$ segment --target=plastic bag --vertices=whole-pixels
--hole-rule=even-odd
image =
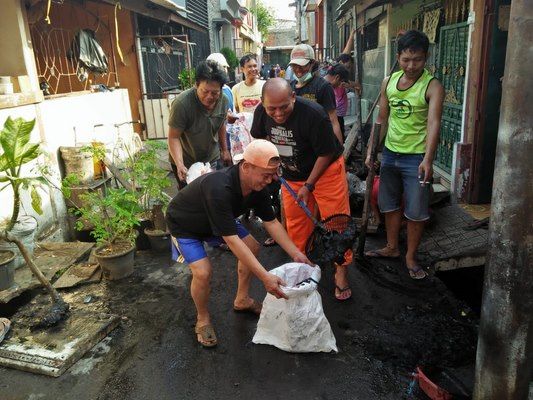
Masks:
[[[188,169],[186,179],[187,184],[191,183],[193,181],[200,176],[213,171],[212,170],[210,164],[211,163],[207,163],[197,162],[193,164],[192,164],[190,168]]]
[[[252,138],[250,132],[253,119],[253,113],[240,113],[236,115],[239,117],[233,124],[227,126],[227,131],[229,139],[230,145],[230,151],[232,158],[236,155],[244,153],[244,148],[251,142]]]
[[[335,338],[329,323],[324,314],[320,295],[316,289],[321,276],[320,268],[300,263],[288,263],[269,271],[285,280],[287,286],[282,288],[288,299],[278,299],[268,293],[265,299],[256,331],[252,341],[257,344],[268,344],[289,352],[323,352],[338,351]]]
[[[88,78],[88,71],[91,72],[101,74],[106,74],[109,69],[109,65],[107,57],[104,51],[96,39],[94,31],[87,29],[82,29],[77,32],[75,38],[67,55],[69,59],[75,62],[79,61],[77,73],[79,79],[82,83]]]

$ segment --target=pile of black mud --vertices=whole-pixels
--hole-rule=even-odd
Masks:
[[[348,249],[351,249],[356,239],[357,227],[355,220],[350,216],[343,214],[336,214],[327,218],[318,226],[316,226],[313,232],[307,241],[306,246],[306,255],[312,262],[320,266],[327,266],[333,262],[343,266],[345,259],[345,254]]]
[[[368,259],[355,261],[357,281],[351,280],[352,291],[359,300],[357,307],[364,311],[345,318],[346,323],[350,326],[347,337],[349,345],[359,354],[370,361],[383,376],[374,382],[376,392],[390,393],[390,389],[386,383],[395,379],[406,389],[406,398],[427,398],[423,396],[408,397],[407,392],[412,373],[419,367],[434,379],[437,371],[461,371],[473,368],[476,353],[478,330],[478,315],[464,300],[459,298],[444,285],[442,281],[434,276],[429,276],[421,281],[412,280],[407,273],[403,260],[384,260]]]

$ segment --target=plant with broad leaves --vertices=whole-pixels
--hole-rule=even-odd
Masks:
[[[21,190],[30,190],[31,204],[33,208],[39,215],[42,214],[42,200],[37,188],[42,185],[47,185],[46,179],[40,174],[27,175],[23,168],[29,163],[37,159],[41,153],[40,147],[40,143],[30,143],[30,136],[35,124],[35,120],[28,121],[21,118],[12,119],[8,117],[0,134],[0,143],[2,153],[0,155],[0,183],[6,183],[0,190],[1,191],[10,186],[13,191],[13,208],[11,217],[5,230],[9,231],[13,228],[19,217],[21,201]]]

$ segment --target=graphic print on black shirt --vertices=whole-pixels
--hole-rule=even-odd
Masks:
[[[290,171],[290,173],[298,174],[300,172],[298,165],[299,150],[297,147],[297,143],[294,137],[293,131],[282,126],[273,126],[270,130],[269,138],[272,143],[275,144],[278,150],[284,171]]]

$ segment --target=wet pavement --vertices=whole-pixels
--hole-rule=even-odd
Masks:
[[[349,275],[354,297],[346,302],[335,301],[332,268],[324,269],[320,288],[325,312],[337,340],[339,354],[290,354],[271,347],[251,343],[257,320],[251,316],[234,313],[231,307],[236,286],[236,259],[228,252],[214,248],[210,253],[215,267],[212,281],[211,314],[220,343],[216,348],[207,350],[198,345],[193,331],[195,320],[194,306],[188,292],[189,274],[186,266],[170,262],[167,256],[138,251],[134,276],[121,281],[87,285],[64,292],[72,307],[85,307],[98,312],[110,312],[122,316],[121,325],[58,379],[0,367],[0,398],[5,400],[34,399],[133,399],[351,399],[355,400],[425,398],[420,395],[407,396],[411,375],[416,366],[459,368],[473,364],[477,331],[477,317],[465,304],[455,298],[439,279],[431,277],[423,281],[412,281],[400,261],[381,261],[351,267]],[[269,270],[289,261],[279,247],[262,248],[260,260]],[[251,294],[263,300],[265,293],[258,281],[254,280]],[[255,222],[251,230],[260,241],[264,237],[264,232]],[[367,240],[368,248],[383,243],[383,238]],[[84,304],[89,294],[92,302]],[[0,312],[10,312],[9,307]]]

